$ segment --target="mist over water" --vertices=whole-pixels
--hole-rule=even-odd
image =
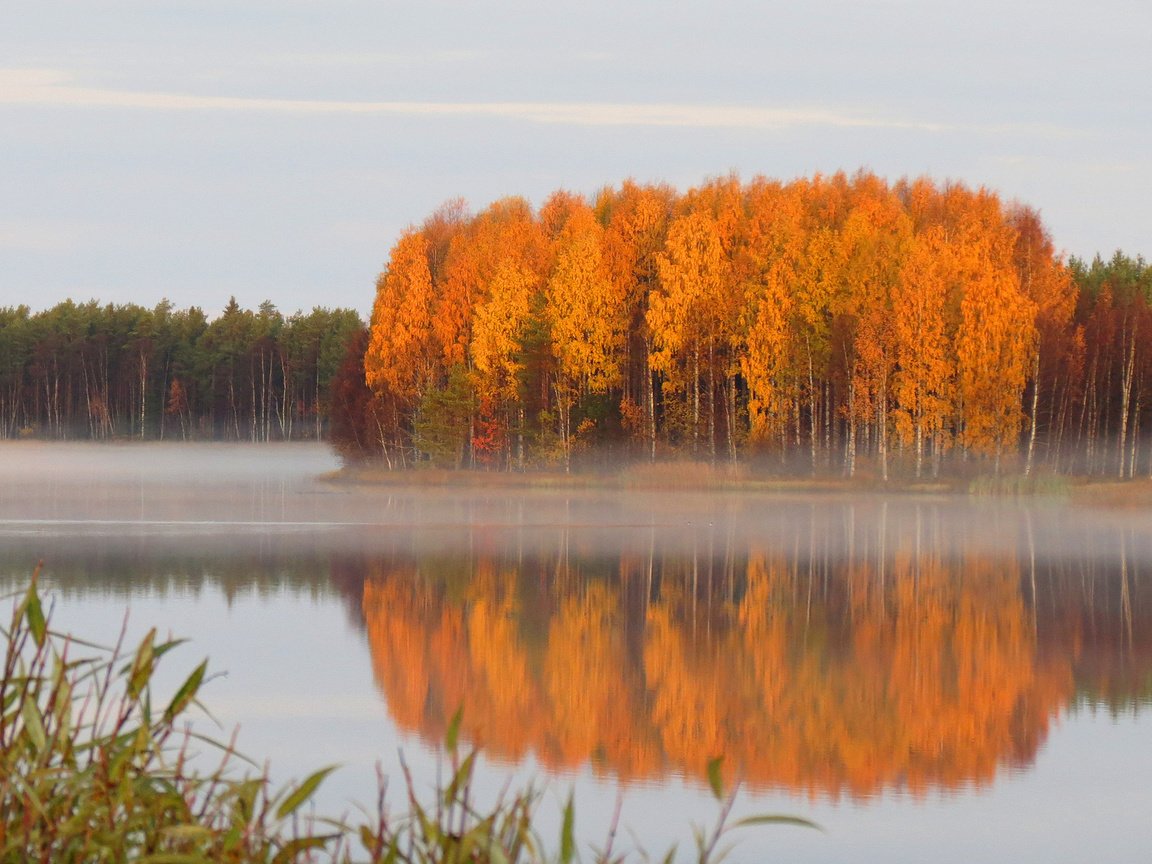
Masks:
[[[936,551],[1025,552],[1031,556],[1057,558],[1089,552],[1107,557],[1120,554],[1119,537],[1126,537],[1125,554],[1136,563],[1152,557],[1152,521],[1144,511],[1075,507],[1061,500],[832,493],[774,494],[669,490],[524,489],[426,486],[359,486],[328,481],[339,463],[328,449],[314,444],[81,444],[22,442],[0,444],[0,531],[5,536],[53,533],[67,525],[71,534],[126,536],[159,532],[171,537],[221,529],[230,541],[250,527],[264,533],[289,532],[301,545],[370,551],[403,542],[434,547],[475,544],[478,533],[524,528],[511,536],[519,546],[546,546],[553,541],[547,530],[563,528],[586,550],[619,551],[651,545],[690,551],[707,542],[750,541],[788,547],[807,537],[826,557],[852,557],[861,536],[885,542],[908,536]]]
[[[40,559],[58,629],[111,642],[130,607],[133,634],[153,625],[193,641],[172,664],[173,681],[206,654],[222,676],[207,688],[204,700],[225,729],[241,724],[241,750],[271,762],[282,780],[335,760],[345,764],[326,793],[335,806],[371,796],[374,761],[395,769],[397,746],[427,782],[435,775],[435,746],[457,704],[465,704],[464,733],[487,748],[485,775],[494,791],[509,774],[543,773],[574,785],[587,839],[600,841],[618,787],[626,790],[625,816],[654,851],[688,837],[687,823],[710,813],[701,773],[707,760],[720,754],[745,783],[748,812],[772,809],[818,819],[829,834],[770,832],[747,839],[745,861],[776,854],[798,860],[1050,860],[1054,852],[1129,861],[1148,841],[1146,783],[1126,779],[1146,760],[1152,676],[1152,522],[1146,511],[1076,507],[1065,501],[866,495],[361,487],[325,480],[337,461],[318,445],[87,445],[22,443],[0,446],[0,585],[18,591]],[[974,841],[973,825],[1007,822],[986,847]]]

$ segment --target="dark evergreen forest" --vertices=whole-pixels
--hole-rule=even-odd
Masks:
[[[285,317],[268,301],[255,311],[243,309],[234,300],[213,320],[200,308],[177,309],[166,299],[151,309],[140,306],[67,301],[35,314],[26,306],[0,308],[0,438],[89,439],[204,439],[260,441],[324,438],[329,424],[329,386],[351,336],[363,327],[356,311],[318,308]]]

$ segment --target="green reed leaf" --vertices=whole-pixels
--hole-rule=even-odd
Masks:
[[[463,705],[461,704],[453,715],[448,726],[445,737],[445,748],[450,753],[455,753],[457,747],[463,712]]]
[[[714,795],[718,800],[724,798],[724,793],[722,771],[723,756],[719,756],[710,760],[707,764],[707,776],[710,787]]]
[[[361,844],[367,852],[374,852],[377,848],[377,837],[367,825],[361,825],[359,829],[359,837]]]
[[[143,639],[132,663],[128,686],[128,691],[131,698],[137,699],[150,680],[153,671],[154,645],[156,631],[153,627]]]
[[[205,826],[194,824],[183,824],[164,827],[161,833],[167,838],[177,840],[190,842],[207,840],[211,838],[212,832]]]
[[[466,757],[457,770],[443,793],[443,800],[446,805],[450,805],[460,798],[462,791],[466,789],[473,775],[477,756],[476,752],[472,752]]]
[[[21,712],[27,733],[37,751],[42,753],[47,747],[47,737],[38,706],[33,699],[27,699],[22,703]]]
[[[822,827],[816,823],[804,818],[781,815],[764,814],[745,817],[732,823],[733,828],[748,826],[765,825],[786,825],[810,828],[823,832]]]
[[[41,648],[44,644],[47,633],[47,624],[37,587],[36,579],[33,579],[30,584],[24,602],[24,609],[25,619],[36,643]]]
[[[560,861],[564,864],[570,864],[574,857],[575,852],[574,831],[574,806],[573,793],[570,792],[564,811],[560,847]]]
[[[207,666],[207,659],[199,665],[180,687],[169,703],[164,713],[165,722],[171,723],[173,719],[181,713],[196,696],[205,677]]]
[[[289,864],[298,860],[301,854],[310,850],[321,849],[333,840],[339,838],[338,834],[301,837],[287,842],[273,859],[273,864]],[[309,857],[304,860],[311,860]]]
[[[510,864],[509,860],[506,853],[497,840],[486,833],[486,834],[478,838],[475,844],[477,850],[485,857],[476,859],[474,858],[466,858],[463,860],[479,860],[491,862],[491,864]]]
[[[283,819],[290,815],[307,802],[322,782],[338,766],[332,765],[315,772],[303,781],[285,798],[276,811],[276,819]]]

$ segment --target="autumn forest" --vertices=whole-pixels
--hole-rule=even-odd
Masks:
[[[591,197],[556,191],[535,211],[523,198],[503,198],[474,215],[453,201],[402,234],[386,258],[367,331],[353,310],[324,309],[284,316],[269,302],[250,312],[233,301],[217,318],[163,301],[154,308],[66,302],[36,314],[24,306],[0,308],[0,438],[289,440],[328,438],[347,462],[376,461],[392,469],[425,466],[498,470],[597,470],[627,462],[680,460],[751,465],[766,471],[872,477],[929,477],[945,472],[1076,473],[1126,478],[1152,474],[1151,401],[1144,391],[1152,375],[1152,266],[1122,253],[1089,262],[1061,257],[1036,211],[983,189],[922,179],[892,183],[862,172],[793,180],[715,178],[685,192],[629,181]]]
[[[586,198],[557,191],[536,210],[521,198],[503,199],[472,216],[458,203],[448,204],[399,237],[378,282],[371,324],[334,383],[334,444],[349,458],[377,458],[393,469],[425,464],[508,470],[594,468],[624,461],[681,459],[757,464],[770,470],[917,477],[949,470],[1092,473],[1124,478],[1152,471],[1145,384],[1152,376],[1152,267],[1122,254],[1088,263],[1061,257],[1036,211],[962,184],[903,180],[893,183],[863,172],[784,181],[720,177],[682,193],[661,185],[622,184]]]

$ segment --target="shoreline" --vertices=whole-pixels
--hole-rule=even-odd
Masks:
[[[775,473],[746,464],[665,461],[632,463],[611,471],[587,471],[573,472],[533,470],[518,472],[422,467],[390,470],[378,464],[346,465],[312,475],[312,479],[330,486],[380,490],[455,489],[476,491],[629,492],[664,494],[730,493],[789,498],[829,498],[860,495],[931,499],[962,497],[975,498],[1057,500],[1069,503],[1120,509],[1152,508],[1152,477],[1144,476],[1125,480],[1109,477],[1039,472],[1027,478],[1018,473],[948,474],[918,479],[897,475],[885,483],[867,467],[852,478],[829,473],[813,475]],[[282,451],[325,449],[334,463],[339,459],[327,443],[308,440],[259,442],[197,440],[193,441],[117,439],[103,441],[27,439],[0,441],[0,450],[11,454],[66,448],[82,451],[106,450],[119,453],[192,449],[223,452],[265,448]]]
[[[1043,474],[1027,478],[1017,475],[950,476],[917,480],[901,478],[884,481],[872,477],[798,476],[750,475],[745,467],[711,466],[698,463],[659,463],[625,468],[615,473],[509,472],[439,469],[411,469],[393,470],[372,466],[346,466],[321,476],[320,481],[334,485],[372,489],[456,489],[478,491],[525,491],[634,492],[680,494],[707,493],[737,493],[784,497],[837,497],[847,495],[876,495],[935,499],[945,497],[1055,499],[1071,503],[1110,507],[1152,507],[1152,477],[1119,481],[1112,478]]]

